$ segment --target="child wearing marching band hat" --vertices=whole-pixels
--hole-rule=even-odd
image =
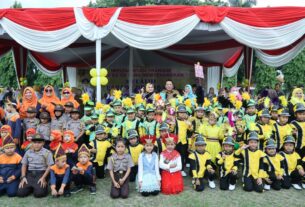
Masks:
[[[138,181],[137,186],[138,190],[143,196],[156,195],[160,192],[161,180],[161,178],[159,170],[159,164],[158,157],[157,153],[153,151],[156,138],[155,136],[146,135],[142,137],[141,137],[140,141],[144,146],[144,150],[140,155],[138,161]]]
[[[204,189],[204,178],[207,178],[209,183],[209,187],[213,189],[215,186],[214,180],[215,178],[215,171],[212,166],[211,163],[211,155],[206,150],[206,143],[202,135],[198,134],[195,138],[195,146],[196,150],[192,152],[189,156],[190,162],[191,171],[193,176],[193,181],[194,189],[197,191],[203,191]]]
[[[165,137],[163,137],[163,142],[164,142],[166,146],[166,150],[161,153],[160,158],[159,164],[161,169],[162,169],[161,178],[162,179],[161,186],[161,192],[168,195],[173,194],[177,194],[183,191],[184,186],[182,177],[181,172],[182,168],[182,164],[181,157],[178,151],[175,150],[176,144],[178,140],[178,137],[174,135],[169,135]]]
[[[217,155],[216,159],[216,163],[219,167],[220,177],[220,189],[223,190],[234,190],[235,188],[237,178],[238,160],[234,155],[234,145],[235,145],[233,137],[229,136],[225,138],[222,144],[223,151],[222,151]]]
[[[70,167],[67,163],[67,157],[64,150],[61,145],[62,144],[59,144],[54,154],[55,164],[51,166],[50,171],[50,175],[51,193],[53,197],[58,197],[63,195],[64,197],[68,197],[71,195],[70,190]]]

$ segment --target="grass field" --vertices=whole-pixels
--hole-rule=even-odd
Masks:
[[[134,183],[130,183],[130,197],[127,199],[120,199],[114,200],[109,197],[110,183],[110,178],[97,181],[97,195],[89,195],[89,191],[85,189],[85,190],[68,198],[52,198],[51,196],[41,199],[36,199],[32,196],[25,198],[9,198],[5,196],[1,197],[0,202],[0,207],[21,207],[25,206],[29,207],[41,207],[45,206],[50,207],[56,207],[71,206],[75,207],[79,206],[88,207],[112,207],[131,206],[129,207],[146,206],[159,207],[163,206],[172,207],[193,207],[201,207],[205,206],[212,207],[224,206],[228,207],[230,206],[253,207],[257,206],[272,207],[290,206],[297,207],[305,206],[305,190],[297,191],[293,189],[287,190],[265,192],[261,194],[253,192],[250,193],[242,191],[240,181],[236,189],[237,190],[231,192],[227,191],[220,191],[219,188],[212,190],[207,188],[202,192],[196,192],[192,189],[190,177],[185,179],[185,188],[184,192],[178,195],[172,196],[159,195],[155,197],[150,197],[144,198],[135,191]]]

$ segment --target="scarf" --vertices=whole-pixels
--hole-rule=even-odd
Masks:
[[[33,88],[31,87],[26,87],[23,92],[22,101],[22,103],[19,109],[19,113],[21,118],[22,119],[26,118],[26,112],[29,107],[33,107],[36,108],[38,103],[38,100],[35,92]],[[25,97],[25,95],[27,91],[30,91],[32,94],[32,98],[30,100]]]
[[[63,106],[68,102],[72,102],[74,106],[74,108],[78,108],[79,107],[79,103],[74,99],[71,89],[66,87],[67,88],[63,88],[62,91],[61,95],[62,95],[61,101],[61,105],[63,105]],[[65,92],[69,92],[69,98],[65,98],[65,95],[63,93]]]

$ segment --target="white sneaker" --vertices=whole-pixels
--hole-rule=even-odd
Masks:
[[[235,185],[231,185],[230,183],[229,188],[230,192],[231,191],[235,190]]]
[[[303,183],[302,186],[303,189],[305,189],[305,183]]]
[[[188,176],[187,175],[184,171],[181,171],[181,175],[184,177]]]
[[[293,188],[295,188],[297,190],[301,190],[302,189],[300,185],[298,184],[292,184]]]
[[[214,181],[210,181],[209,179],[208,184],[209,182],[209,186],[211,189],[215,189],[216,187],[215,182]]]
[[[187,168],[190,168],[190,164],[188,162],[186,165]]]
[[[266,184],[264,185],[264,189],[269,191],[271,188],[271,186]]]

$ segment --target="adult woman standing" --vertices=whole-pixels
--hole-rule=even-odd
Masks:
[[[147,104],[148,103],[154,103],[154,96],[155,94],[154,89],[154,85],[151,83],[147,83],[145,87],[145,94],[144,92],[143,97]]]
[[[74,108],[78,108],[79,107],[79,103],[76,101],[70,88],[67,87],[62,89],[61,100],[61,105],[63,105],[63,106],[68,102],[72,102],[74,107]]]
[[[19,110],[20,118],[22,119],[26,118],[26,112],[29,107],[33,107],[37,109],[35,110],[38,111],[40,107],[40,104],[38,103],[38,99],[34,90],[32,87],[26,87],[23,92],[22,101],[22,102],[19,106]]]
[[[59,99],[55,94],[53,86],[49,85],[47,85],[44,89],[43,93],[43,97],[39,100],[39,102],[41,105],[41,109],[50,113],[50,115],[53,119],[54,115],[54,111],[55,107],[56,104],[60,104],[60,100]]]

